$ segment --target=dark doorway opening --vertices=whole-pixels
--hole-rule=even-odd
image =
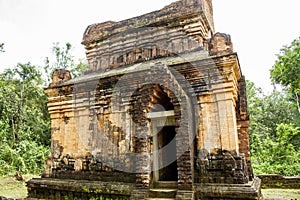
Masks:
[[[175,126],[164,126],[160,131],[158,134],[158,149],[162,150],[160,151],[158,160],[159,164],[159,181],[177,181],[178,179],[177,166],[177,159],[176,142],[175,138],[176,134],[175,130]]]

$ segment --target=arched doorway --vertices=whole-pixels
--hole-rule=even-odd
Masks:
[[[178,181],[177,161],[176,138],[174,110],[174,106],[171,102],[171,100],[161,86],[156,86],[151,97],[150,107],[147,117],[149,119],[152,142],[151,148],[152,156],[152,176],[154,182],[163,181]]]
[[[186,190],[191,189],[193,184],[194,164],[194,141],[195,135],[194,124],[197,124],[194,115],[197,111],[197,99],[191,93],[192,89],[184,78],[180,79],[181,75],[164,65],[157,64],[150,69],[155,73],[160,72],[159,80],[156,76],[147,76],[140,87],[135,91],[130,100],[132,107],[130,110],[134,124],[134,146],[136,154],[136,181],[137,187],[144,188],[170,185],[179,189]],[[169,160],[159,158],[163,156],[164,149],[169,148],[174,150],[165,151]],[[170,138],[159,137],[159,135],[165,135],[166,132],[172,132]],[[177,163],[171,167],[165,163],[171,164],[172,156]],[[177,180],[176,183],[163,183],[159,181]],[[170,175],[169,177],[162,175],[164,174]],[[167,167],[164,172],[164,167]],[[160,182],[157,184],[154,182]]]

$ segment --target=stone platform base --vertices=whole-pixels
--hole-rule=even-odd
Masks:
[[[195,184],[194,187],[195,195],[195,199],[207,200],[211,200],[213,199],[218,200],[222,199],[223,200],[231,200],[235,199],[244,200],[260,200],[262,199],[261,190],[261,181],[259,178],[255,177],[253,181],[248,183],[249,184]]]
[[[81,199],[85,200],[94,199],[124,199],[139,200],[151,198],[159,196],[156,190],[151,191],[151,189],[137,189],[134,183],[106,182],[81,180],[70,180],[46,178],[42,178],[38,179],[32,179],[27,182],[28,192],[28,199],[50,199],[61,200],[70,199],[68,200],[77,199]],[[261,189],[260,191],[261,181],[259,178],[255,178],[254,181],[247,184],[194,184],[193,191],[183,191],[175,189],[175,193],[172,191],[164,194],[164,198],[167,198],[179,200],[212,200],[231,200],[235,199],[246,200],[261,200]]]
[[[71,200],[76,199],[80,200],[99,199],[130,199],[131,193],[135,187],[134,184],[128,183],[108,182],[77,180],[54,179],[48,178],[42,178],[40,179],[32,179],[27,182],[28,194],[28,199],[48,199],[63,200],[67,199]]]

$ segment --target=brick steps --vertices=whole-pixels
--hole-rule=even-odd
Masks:
[[[161,189],[150,189],[149,192],[149,198],[157,198],[174,199],[176,197],[177,191],[176,189],[168,189],[162,188],[164,189],[159,188]]]
[[[178,184],[177,181],[159,181],[155,183],[155,188],[162,188],[160,189],[164,188],[169,189],[174,189],[178,188]]]

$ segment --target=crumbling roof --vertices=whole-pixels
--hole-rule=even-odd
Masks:
[[[163,9],[146,14],[117,22],[109,21],[106,22],[93,24],[87,27],[83,37],[82,44],[86,45],[92,42],[104,40],[113,35],[131,29],[143,27],[158,26],[163,26],[167,27],[169,26],[173,26],[172,22],[195,15],[199,15],[207,10],[203,4],[203,0],[181,0],[164,7]],[[208,23],[212,23],[213,20],[207,19]],[[213,24],[210,25],[213,30]]]

